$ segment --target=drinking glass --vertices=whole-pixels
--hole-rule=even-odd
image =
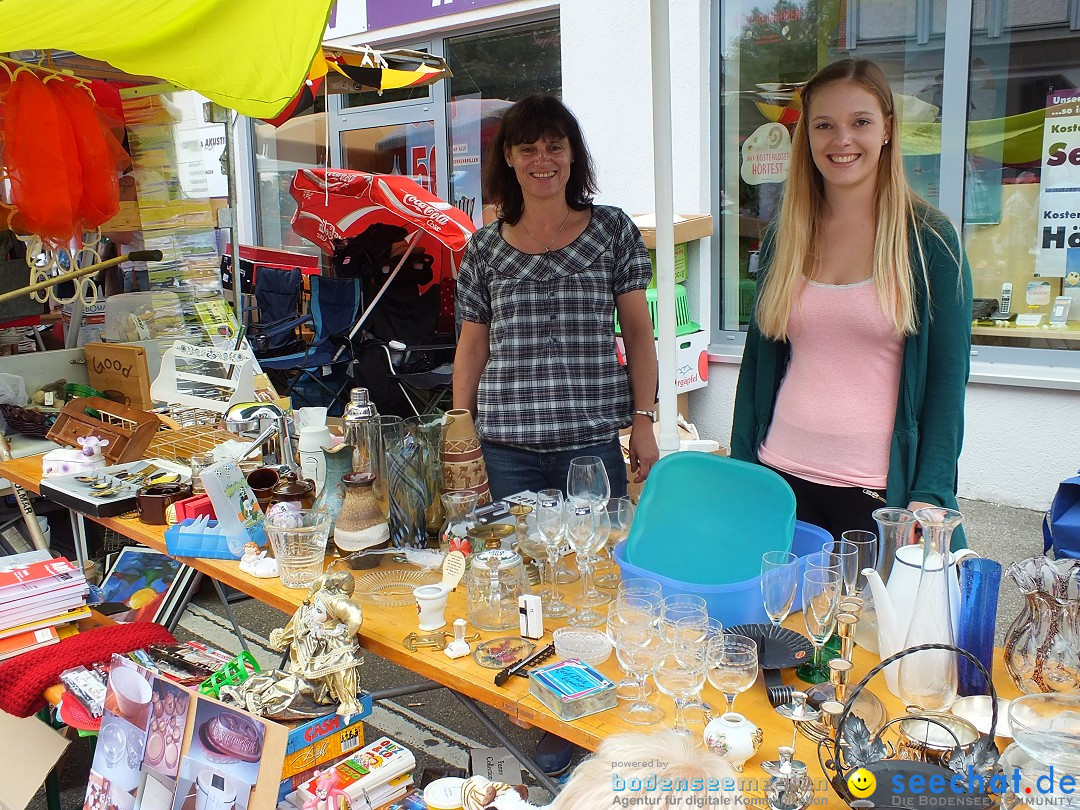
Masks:
[[[828,672],[823,669],[821,662],[822,649],[835,627],[842,586],[840,574],[836,570],[822,569],[809,569],[804,573],[803,590],[803,612],[806,628],[814,647],[813,661],[811,665],[805,665],[797,670],[797,677],[809,683],[821,683],[828,680]]]
[[[591,589],[591,573],[588,561],[588,556],[598,541],[602,542],[604,538],[598,538],[597,527],[597,512],[599,507],[586,503],[576,502],[568,502],[566,506],[566,536],[576,555],[576,559],[582,580],[582,597],[586,596]],[[567,622],[575,626],[591,627],[604,623],[605,619],[602,615],[583,602],[585,598],[577,600],[579,608]]]
[[[689,702],[700,692],[704,685],[707,660],[705,646],[700,643],[675,643],[670,646],[667,652],[659,662],[653,674],[653,679],[658,689],[673,700],[675,711],[674,723],[672,729],[675,733],[688,736],[692,733],[687,726],[685,709]]]
[[[761,592],[765,611],[773,625],[777,627],[786,619],[793,607],[797,587],[798,559],[792,552],[770,551],[762,554],[761,575]]]
[[[719,620],[709,616],[691,615],[677,620],[673,628],[668,628],[668,632],[673,644],[679,646],[698,646],[704,651],[711,640],[723,634],[723,625]],[[684,705],[684,717],[695,722],[706,722],[712,715],[712,706],[700,699],[699,694],[695,694]]]
[[[725,696],[728,713],[732,712],[738,694],[750,688],[757,679],[758,669],[758,649],[756,643],[750,638],[737,634],[725,633],[712,640],[707,647],[707,677],[709,682]]]
[[[284,587],[307,589],[323,572],[327,543],[331,521],[329,512],[322,510],[302,509],[296,512],[273,513],[266,516],[264,526],[279,567],[279,577]]]
[[[620,581],[617,590],[617,596],[630,596],[653,599],[656,603],[659,617],[659,606],[663,599],[663,593],[662,586],[658,581],[642,577],[630,577]]]
[[[565,505],[561,489],[546,489],[538,492],[536,512],[537,528],[547,549],[548,568],[551,573],[547,598],[542,601],[543,616],[549,618],[565,618],[575,613],[576,609],[564,601],[554,574],[557,568],[562,543],[566,532]]]
[[[844,596],[856,595],[856,585],[859,575],[860,569],[858,565],[859,561],[858,548],[855,544],[844,540],[835,543],[832,553],[839,559]]]
[[[606,629],[609,638],[613,644],[618,628],[623,626],[642,625],[659,626],[660,605],[661,601],[659,595],[643,594],[634,594],[628,595],[619,593],[609,607]],[[616,696],[623,700],[635,700],[639,693],[639,688],[636,681],[629,676],[619,681],[616,687]],[[645,688],[646,695],[651,693],[651,687],[646,681]]]
[[[567,498],[574,503],[605,506],[610,498],[610,484],[606,469],[602,460],[595,456],[582,456],[571,460],[567,475]]]
[[[833,543],[830,541],[823,545],[823,551],[814,552],[806,556],[806,570],[823,569],[834,570],[840,573],[840,562],[839,557],[830,550],[826,550],[824,546],[832,547]]]
[[[639,687],[633,702],[620,708],[620,717],[626,722],[637,725],[649,725],[659,722],[664,716],[663,709],[648,701],[645,686],[646,678],[654,672],[668,650],[658,628],[653,625],[632,624],[615,626],[615,649],[618,662]]]
[[[628,497],[611,498],[607,504],[607,511],[610,521],[610,526],[606,548],[610,556],[617,544],[627,538],[636,508]],[[598,587],[608,589],[617,587],[620,580],[619,573],[612,572],[601,575],[595,578],[595,583]]]
[[[189,459],[191,471],[191,481],[193,494],[201,494],[205,493],[201,478],[202,471],[216,462],[215,456],[211,453],[208,452],[204,453],[195,453]]]
[[[877,569],[879,550],[878,536],[873,532],[864,530],[848,530],[841,534],[842,541],[854,544],[857,550],[857,577],[855,585],[855,592],[861,595],[867,584],[866,579],[861,572],[868,568]]]
[[[674,594],[664,598],[661,607],[660,628],[667,642],[673,635],[674,628],[679,620],[692,617],[703,621],[708,618],[707,607],[704,598],[695,595],[685,594]]]
[[[600,553],[606,544],[610,529],[610,518],[606,508],[595,504],[592,508],[594,519],[593,523],[595,535],[584,555],[578,555],[582,569],[588,571],[588,576],[582,578],[582,591],[576,604],[587,607],[596,607],[608,604],[612,599],[611,595],[597,589],[595,572],[600,562]]]

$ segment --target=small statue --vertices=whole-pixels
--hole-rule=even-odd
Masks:
[[[304,601],[285,627],[273,630],[270,636],[271,648],[290,651],[287,671],[273,670],[255,674],[235,687],[222,687],[219,694],[223,700],[234,702],[252,712],[276,720],[305,719],[324,715],[330,707],[336,706],[336,712],[347,721],[361,710],[359,668],[363,661],[358,635],[363,620],[361,607],[351,599],[355,584],[351,574],[345,571],[323,573],[313,582]]]
[[[258,578],[271,578],[279,575],[277,560],[268,556],[267,551],[261,550],[255,542],[250,541],[244,545],[244,553],[239,564],[240,570]]]
[[[43,468],[42,477],[83,473],[88,471],[105,467],[107,462],[102,453],[101,448],[109,444],[110,440],[91,435],[84,437],[77,437],[76,441],[82,449],[64,448],[54,449],[43,456]]]
[[[340,786],[340,779],[336,767],[331,767],[323,770],[317,770],[313,773],[316,779],[315,797],[304,802],[301,810],[351,810],[352,804],[346,792]]]

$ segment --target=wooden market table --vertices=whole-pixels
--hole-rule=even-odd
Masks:
[[[407,650],[402,643],[407,634],[417,630],[416,606],[386,607],[359,600],[365,611],[360,643],[366,649],[425,678],[505,714],[515,723],[540,727],[593,751],[605,737],[623,731],[657,731],[661,726],[633,726],[620,719],[617,708],[569,722],[560,720],[528,692],[528,679],[515,677],[502,687],[493,685],[495,671],[476,664],[470,655],[453,661],[434,649]],[[768,778],[759,766],[762,761],[776,759],[778,746],[791,744],[793,724],[773,711],[766,694],[762,677],[753,687],[738,697],[736,708],[764,732],[764,744],[744,769],[743,789],[747,794],[762,795]],[[297,610],[307,590],[285,588],[278,579],[257,579],[239,570],[237,561],[184,557],[181,561],[217,581],[251,596],[289,615]],[[150,548],[165,552],[164,527],[145,525],[135,517],[93,518],[96,522]],[[0,462],[0,475],[35,493],[39,491],[41,459],[37,456]],[[841,806],[840,801],[823,780],[815,744],[800,735],[796,756],[807,763],[818,797],[828,795],[828,806]],[[1019,694],[1007,674],[1000,649],[995,651],[994,674],[999,696],[1010,698]],[[857,647],[853,657],[852,687],[879,661],[877,656]],[[888,692],[882,675],[869,685],[893,717],[903,713],[903,704]],[[451,595],[446,608],[447,619],[466,615],[464,586],[460,586]],[[614,654],[598,669],[615,682],[622,678]],[[702,698],[715,707],[724,706],[724,696],[707,683]],[[663,705],[670,719],[673,711],[670,700],[655,689],[650,699]],[[562,623],[547,619],[545,637],[536,642],[539,647],[551,641],[551,632]],[[802,633],[801,614],[793,614],[785,624]],[[517,633],[508,630],[500,633],[480,632],[481,641]],[[791,671],[784,671],[785,682],[800,685]],[[564,588],[572,595],[577,585]]]

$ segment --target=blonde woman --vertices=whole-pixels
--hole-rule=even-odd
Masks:
[[[969,365],[972,284],[968,264],[953,224],[911,190],[904,175],[893,94],[881,68],[866,60],[844,60],[824,67],[802,89],[803,114],[795,129],[789,174],[779,215],[763,238],[757,298],[746,341],[736,397],[732,436],[732,456],[774,468],[795,490],[799,519],[821,526],[837,537],[847,529],[876,529],[870,513],[885,504],[913,509],[929,505],[956,508],[956,467],[962,444],[964,401]],[[957,532],[953,546],[966,542]]]

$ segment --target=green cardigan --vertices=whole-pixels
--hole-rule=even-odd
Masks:
[[[956,509],[957,461],[962,448],[965,392],[969,372],[972,287],[970,268],[952,223],[938,210],[928,207],[917,209],[917,225],[932,295],[928,293],[914,236],[910,249],[915,278],[919,331],[905,339],[898,398],[885,496],[890,506],[906,507],[913,500]],[[763,338],[753,317],[748,329],[736,393],[731,442],[732,457],[758,463],[757,452],[768,431],[779,386],[784,375],[791,345]],[[767,271],[772,255],[773,232],[771,227],[763,240],[759,276]],[[953,535],[953,549],[967,546],[962,530]]]

